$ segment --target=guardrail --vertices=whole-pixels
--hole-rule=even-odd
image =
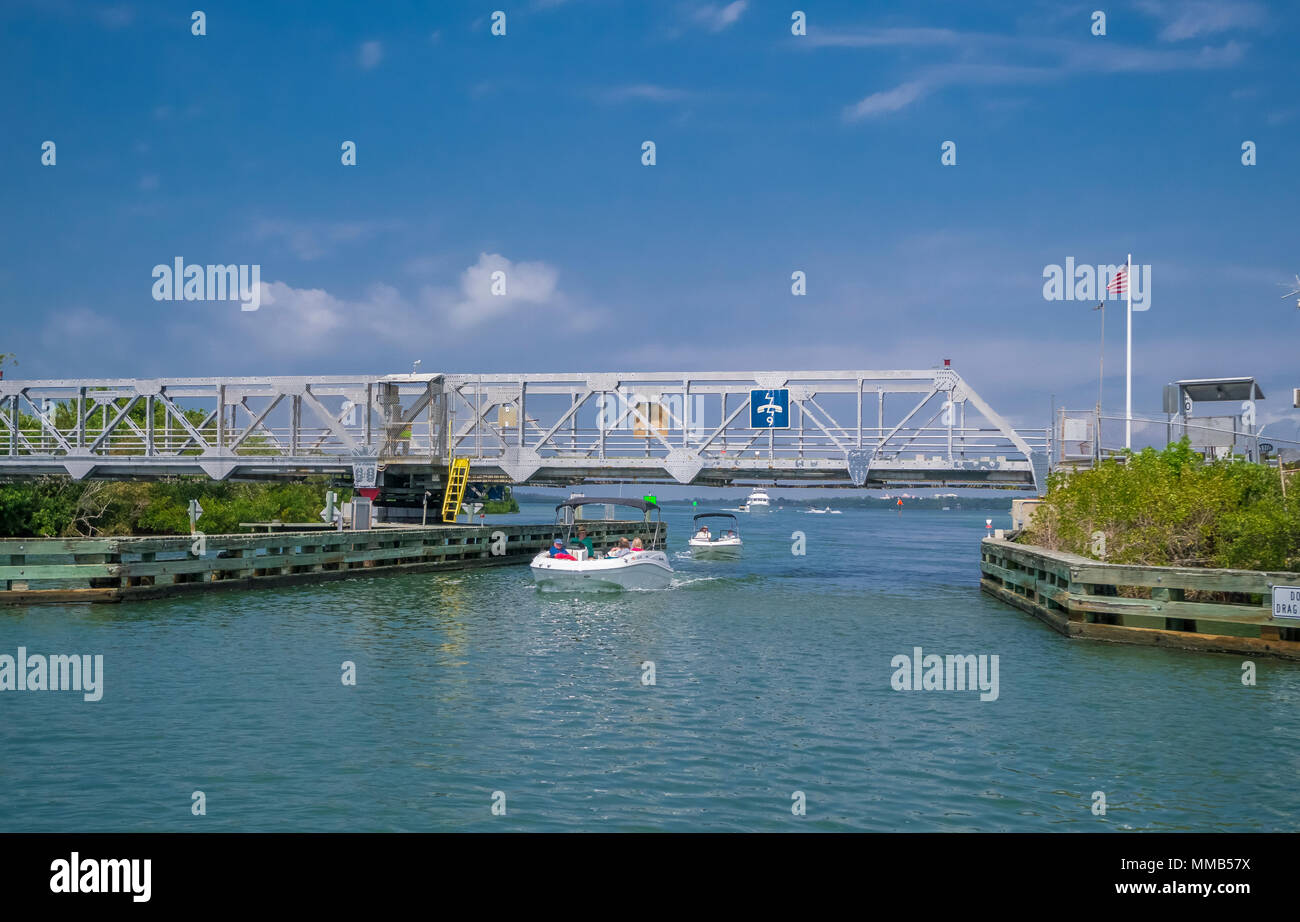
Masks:
[[[988,593],[1031,614],[1064,634],[1101,640],[1169,646],[1198,650],[1268,654],[1300,659],[1300,622],[1272,618],[1271,595],[1273,585],[1300,585],[1300,573],[1109,564],[1077,555],[987,537],[981,541],[981,588]],[[1187,597],[1214,594],[1230,597],[1225,601],[1208,601]]]

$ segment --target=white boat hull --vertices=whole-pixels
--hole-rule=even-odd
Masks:
[[[700,559],[735,559],[741,557],[743,544],[740,538],[712,540],[693,538],[688,541],[692,557]]]
[[[673,572],[664,551],[639,551],[616,558],[569,560],[552,558],[545,551],[535,557],[530,568],[539,589],[550,591],[590,591],[649,590],[667,589],[671,584]]]

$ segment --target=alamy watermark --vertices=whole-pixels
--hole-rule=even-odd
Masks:
[[[624,387],[611,392],[598,394],[595,399],[598,428],[605,431],[630,430],[648,438],[653,432],[684,431],[690,439],[702,439],[707,436],[705,396],[701,394],[645,394],[634,392]]]
[[[185,264],[182,257],[177,256],[172,265],[158,264],[153,269],[152,276],[155,280],[152,289],[152,297],[158,301],[240,301],[242,311],[258,311],[261,299],[260,264],[214,265]]]
[[[1050,264],[1044,267],[1042,277],[1046,280],[1043,287],[1043,298],[1049,301],[1126,301],[1128,297],[1127,289],[1131,287],[1132,307],[1134,311],[1144,311],[1150,308],[1152,268],[1149,264],[1132,264],[1132,279],[1124,278],[1126,264],[1111,265],[1076,264],[1073,257],[1067,257],[1064,265]]]
[[[81,858],[79,852],[73,851],[68,859],[57,859],[50,864],[51,871],[50,890],[54,893],[120,893],[131,894],[133,902],[148,902],[151,897],[151,859],[107,859]]]
[[[891,678],[892,689],[902,691],[931,690],[945,691],[979,690],[981,701],[995,701],[999,696],[999,655],[953,655],[923,654],[922,647],[916,646],[912,655],[898,654],[891,659],[891,666],[895,671]]]
[[[88,655],[54,655],[28,654],[26,647],[18,646],[16,657],[8,654],[0,654],[0,691],[81,691],[85,701],[94,702],[101,700],[103,692],[103,654]]]

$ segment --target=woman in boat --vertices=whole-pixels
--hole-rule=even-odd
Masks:
[[[631,552],[638,552],[644,550],[642,539],[638,537],[631,542]]]
[[[613,558],[620,557],[630,553],[630,541],[625,537],[619,539],[617,543],[611,547],[606,556]]]

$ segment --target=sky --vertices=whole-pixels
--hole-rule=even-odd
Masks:
[[[1046,300],[1044,270],[1053,264],[1150,265],[1150,310],[1134,313],[1134,413],[1159,414],[1161,386],[1172,379],[1255,374],[1265,393],[1257,418],[1278,436],[1296,432],[1298,304],[1284,297],[1300,268],[1300,85],[1296,54],[1300,4],[1256,0],[1087,2],[841,2],[542,0],[474,2],[94,3],[72,0],[5,0],[0,18],[0,351],[18,355],[5,378],[160,377],[407,372],[418,358],[421,372],[808,370],[930,368],[945,360],[1015,425],[1045,426],[1051,405],[1087,408],[1097,402],[1100,317],[1093,300]],[[155,300],[155,270],[182,263],[258,266],[261,298],[255,312],[229,300]],[[1104,403],[1124,408],[1124,303],[1107,303]],[[793,272],[805,272],[807,294],[792,294]],[[950,140],[956,164],[940,159]]]

